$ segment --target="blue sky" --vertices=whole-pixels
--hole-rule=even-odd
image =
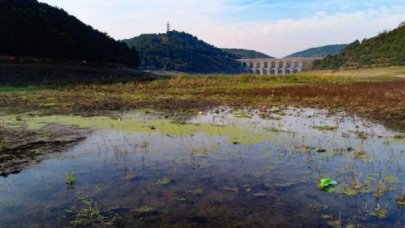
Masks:
[[[210,43],[219,47],[255,49],[277,57],[281,57],[307,48],[329,44],[348,43],[358,39],[372,37],[385,30],[391,30],[397,27],[400,22],[405,21],[405,0],[279,0],[67,0],[38,0],[64,9],[84,22],[104,32],[117,39],[129,38],[145,33],[158,33],[165,32],[166,22],[170,21],[173,29],[190,33]]]

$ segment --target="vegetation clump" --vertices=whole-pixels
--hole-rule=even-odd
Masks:
[[[112,213],[108,210],[103,209],[96,201],[92,199],[88,196],[84,194],[80,194],[77,198],[82,205],[80,206],[81,208],[77,211],[70,211],[75,213],[75,218],[69,223],[75,227],[114,227],[115,222],[118,221],[119,217],[118,215]]]
[[[245,118],[249,119],[252,118],[252,114],[249,113],[244,111],[237,111],[239,112],[234,112],[233,115],[235,118]]]
[[[286,132],[284,130],[273,127],[268,127],[270,128],[266,128],[267,131],[275,133],[279,133]]]
[[[377,204],[377,206],[374,210],[369,213],[369,214],[373,216],[377,216],[379,218],[386,218],[388,215],[388,211],[385,209],[379,206],[381,205]]]
[[[338,128],[338,126],[321,125],[314,125],[313,128],[318,130],[321,131],[336,131]]]
[[[405,206],[405,192],[400,192],[396,198],[396,201],[397,205],[401,206]]]
[[[72,172],[66,172],[65,175],[65,182],[66,184],[71,186],[75,185],[76,181],[76,177],[74,173]]]
[[[367,157],[367,153],[363,150],[356,150],[353,154],[354,158],[358,159],[365,158]]]
[[[164,186],[168,185],[172,182],[170,178],[166,177],[160,179],[159,180],[158,178],[157,183]]]

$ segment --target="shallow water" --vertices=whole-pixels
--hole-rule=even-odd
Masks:
[[[72,220],[77,222],[81,210],[90,207],[83,198],[91,199],[92,204],[97,203],[98,213],[105,217],[96,221],[104,224],[147,226],[167,224],[181,226],[207,225],[212,226],[320,226],[331,225],[394,226],[403,227],[405,223],[405,209],[396,200],[404,190],[405,140],[382,126],[340,113],[330,115],[323,110],[307,109],[266,110],[265,115],[257,110],[243,110],[235,111],[225,108],[218,108],[209,112],[187,119],[185,124],[168,120],[157,114],[127,113],[118,118],[101,117],[84,119],[76,117],[24,117],[27,123],[44,124],[52,122],[74,124],[85,127],[93,126],[95,130],[84,140],[75,146],[19,173],[0,178],[0,227],[20,227],[40,225],[50,227],[71,225]],[[321,177],[331,177],[339,183],[332,192],[324,192],[318,186]],[[73,172],[77,182],[72,186],[65,184],[65,172]],[[3,124],[13,124],[6,118],[2,118]],[[326,130],[326,126],[338,127]]]

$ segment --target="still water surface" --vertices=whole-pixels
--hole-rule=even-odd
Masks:
[[[127,113],[118,118],[109,119],[111,123],[99,125],[100,119],[85,119],[95,129],[86,139],[60,153],[54,154],[48,159],[19,173],[0,178],[0,227],[20,227],[37,226],[54,227],[91,224],[101,226],[115,225],[154,226],[166,224],[173,226],[322,226],[330,225],[380,227],[396,226],[402,228],[405,224],[405,210],[400,199],[405,190],[405,141],[400,134],[386,129],[382,126],[340,113],[331,115],[322,110],[289,108],[285,110],[270,109],[265,112],[254,110],[233,111],[226,108],[219,108],[178,123],[168,120],[158,114]],[[339,184],[330,192],[322,191],[318,185],[322,177],[331,177]],[[54,116],[35,120],[42,123],[55,122],[62,124],[67,118]],[[65,183],[65,172],[73,173],[77,181],[71,187]],[[122,122],[128,125],[132,124],[137,127],[122,127]],[[94,215],[85,209],[90,207],[95,210]]]

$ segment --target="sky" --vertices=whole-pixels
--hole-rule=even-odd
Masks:
[[[116,39],[125,39],[148,33],[166,33],[166,25],[169,20],[172,28],[177,31],[183,31],[190,33],[207,42],[221,48],[240,48],[256,50],[275,57],[282,57],[297,51],[324,45],[348,43],[377,35],[381,32],[394,29],[405,19],[405,0],[400,0],[38,0],[50,5],[59,7],[86,23]]]

